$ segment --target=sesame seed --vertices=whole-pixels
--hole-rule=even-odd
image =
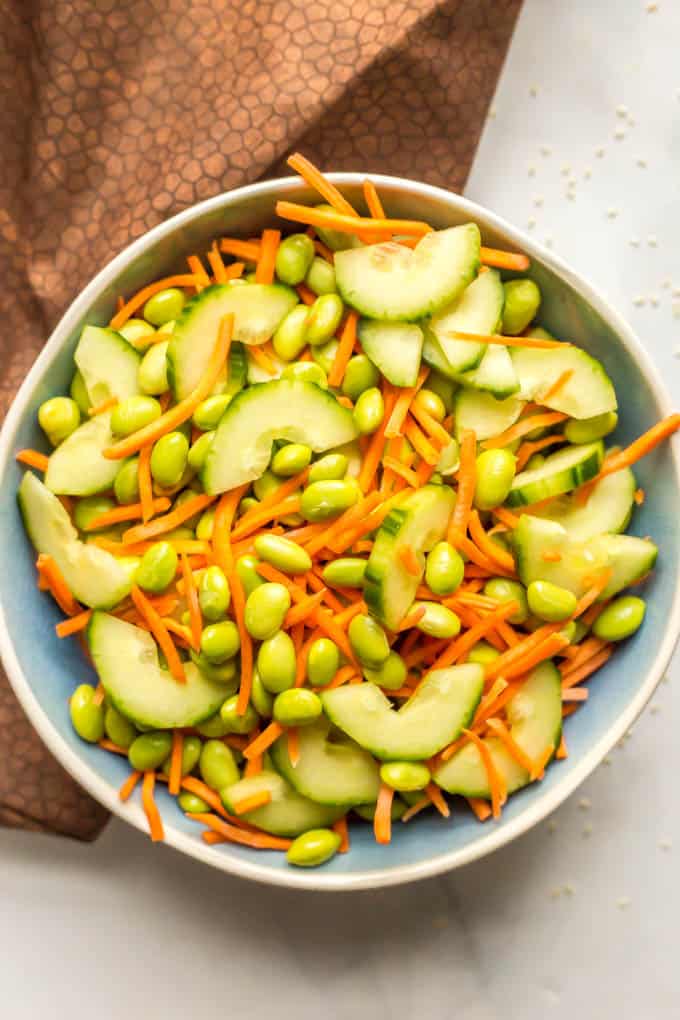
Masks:
[[[593,830],[593,826],[589,823],[584,826],[582,832],[583,838],[588,838],[592,834]]]
[[[616,107],[616,115],[620,117],[625,117],[628,113],[628,109],[626,105],[621,104]]]
[[[586,180],[591,178],[592,174],[592,170],[590,167],[586,167],[586,168],[583,175]]]
[[[656,13],[659,8],[659,2],[647,2],[646,9],[647,13]]]
[[[632,299],[633,305],[637,307],[641,307],[645,305],[646,301],[645,296],[639,295]]]
[[[629,127],[633,127],[637,124],[634,118],[630,116],[628,116],[626,122]]]
[[[675,297],[680,297],[680,287],[673,287],[672,292],[672,296]]]
[[[630,739],[633,735],[633,731],[632,729],[628,729],[625,735],[626,739]]]
[[[647,168],[648,164],[646,159],[640,157],[636,159],[636,163],[638,167],[643,168]]]
[[[576,197],[575,191],[571,190],[566,190],[565,193],[566,198],[572,201],[575,201]]]
[[[563,176],[568,176],[571,172],[571,166],[568,164],[563,164],[560,171]]]
[[[609,207],[606,214],[609,219],[615,219],[619,214],[619,209],[615,207]]]
[[[671,279],[667,277],[666,277],[661,281],[660,286],[663,289],[669,289],[671,286]]]
[[[658,844],[660,849],[667,851],[671,849],[672,845],[672,840],[668,839],[661,839]]]
[[[565,884],[563,888],[564,893],[569,896],[572,896],[574,893],[574,886],[570,884]]]
[[[678,304],[673,306],[673,311],[672,313],[674,318],[676,318],[680,319],[680,304]]]
[[[578,805],[579,809],[584,810],[589,810],[592,805],[591,799],[584,797],[579,800]]]
[[[535,165],[532,164],[528,166],[527,171],[529,177],[534,177],[536,174],[536,169]]]
[[[640,243],[640,239],[638,237],[634,236],[629,239],[629,244],[633,247],[639,247]]]
[[[658,247],[658,240],[656,235],[650,234],[647,238],[647,243],[649,247]]]
[[[497,109],[495,106],[491,106],[489,109],[488,115],[490,119],[495,119],[497,115]]]
[[[600,158],[604,157],[606,151],[604,147],[600,146],[595,151],[595,157]]]
[[[543,196],[539,195],[540,196],[535,196],[533,200],[533,205],[536,207],[542,207],[544,202],[544,200]]]
[[[527,221],[527,229],[533,229],[536,225],[536,221],[535,217],[531,216]]]
[[[626,132],[624,128],[620,127],[614,131],[614,139],[620,140],[626,137]]]
[[[680,345],[679,345],[674,349],[673,356],[676,358],[680,358]],[[678,314],[677,318],[680,318],[680,314]]]
[[[538,86],[534,84],[532,84],[529,89],[529,92],[530,96],[535,97],[538,95]]]
[[[546,145],[542,145],[539,150],[541,155],[545,157],[548,157],[552,155],[552,148]]]
[[[617,907],[620,909],[626,909],[630,906],[631,902],[630,897],[620,897],[617,901]]]
[[[551,889],[549,894],[551,899],[558,899],[561,895],[562,891],[560,887],[555,887]]]
[[[654,307],[658,307],[660,300],[658,296],[654,295],[653,295],[649,297],[650,304]]]

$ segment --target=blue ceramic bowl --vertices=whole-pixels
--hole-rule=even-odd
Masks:
[[[67,700],[76,683],[95,680],[76,643],[57,639],[53,626],[61,617],[50,598],[36,590],[33,552],[24,533],[15,497],[22,470],[14,463],[14,452],[23,447],[45,448],[36,420],[37,408],[49,396],[66,392],[73,372],[72,354],[84,323],[106,324],[119,294],[128,295],[154,279],[183,267],[186,253],[205,251],[214,237],[224,234],[251,235],[273,220],[276,199],[309,201],[313,197],[298,180],[286,179],[253,185],[206,201],[168,220],[131,245],[96,276],[66,312],[19,391],[0,436],[0,563],[0,650],[11,683],[31,721],[52,752],[81,785],[110,810],[145,831],[147,826],[137,796],[122,806],[116,792],[129,771],[126,761],[79,740],[70,725]],[[648,500],[635,512],[631,532],[654,537],[662,546],[658,567],[644,588],[649,610],[642,630],[620,648],[591,685],[588,703],[564,725],[570,752],[568,759],[551,765],[543,781],[510,798],[500,821],[479,825],[466,807],[454,806],[450,820],[427,814],[408,826],[396,825],[392,844],[385,849],[374,842],[370,825],[352,826],[352,850],[315,871],[288,868],[283,855],[224,845],[209,847],[201,840],[198,826],[186,819],[164,789],[157,793],[168,843],[192,856],[231,873],[274,884],[303,888],[347,890],[403,883],[447,871],[491,852],[527,830],[559,805],[597,765],[630,726],[655,689],[668,662],[678,634],[680,614],[680,531],[677,526],[680,457],[677,439],[646,458],[636,472]],[[621,317],[564,263],[486,210],[444,190],[398,178],[374,177],[390,215],[424,219],[438,228],[475,219],[488,245],[527,252],[544,297],[541,320],[554,334],[574,341],[601,359],[615,384],[621,406],[617,442],[626,443],[670,412],[669,400],[647,355]],[[338,173],[333,179],[359,204],[362,176]]]

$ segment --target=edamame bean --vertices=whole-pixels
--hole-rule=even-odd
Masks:
[[[365,821],[374,823],[375,805],[371,804],[366,805],[357,805],[352,808],[353,812]],[[393,799],[390,813],[391,821],[398,821],[403,815],[407,809],[407,805],[401,798],[395,797]]]
[[[218,623],[212,623],[203,629],[201,636],[201,651],[211,663],[220,664],[233,657],[240,650],[240,639],[238,629],[235,623],[229,619]]]
[[[342,384],[342,393],[353,401],[357,400],[362,393],[377,386],[380,378],[380,372],[365,354],[352,356],[347,364]]]
[[[309,724],[317,720],[322,712],[322,701],[312,690],[291,688],[278,694],[274,700],[273,713],[274,719],[282,725],[291,726],[301,726]]]
[[[178,493],[173,506],[173,510],[178,509],[196,498],[196,492],[192,489],[187,488]],[[194,531],[201,517],[201,512],[199,511],[185,521],[181,527],[189,529],[190,533]]]
[[[119,712],[113,705],[108,705],[105,711],[104,718],[104,728],[106,735],[114,744],[127,750],[131,745],[137,736],[137,730],[133,723]]]
[[[322,480],[308,485],[302,494],[300,511],[303,517],[308,521],[314,522],[321,521],[337,516],[355,504],[358,498],[356,486],[351,484],[349,480]]]
[[[344,454],[338,453],[326,455],[311,465],[308,477],[309,484],[319,481],[326,480],[335,480],[342,479],[346,476],[349,460]]]
[[[317,365],[321,367],[327,377],[330,372],[337,353],[339,343],[337,339],[333,338],[322,345],[311,346],[310,349],[312,356]]]
[[[219,664],[216,664],[209,661],[206,656],[191,649],[190,654],[191,659],[194,663],[207,678],[213,682],[224,685],[225,689],[224,696],[226,697],[233,693],[236,688],[236,659],[229,659]],[[189,626],[189,622],[185,625]]]
[[[138,368],[137,378],[139,387],[143,394],[157,396],[168,390],[167,363],[166,357],[169,341],[163,341],[152,345],[146,352]]]
[[[426,765],[416,762],[403,762],[396,761],[384,763],[380,769],[380,779],[397,792],[415,792],[423,789],[429,784],[431,777],[430,772]]]
[[[248,632],[255,639],[264,641],[274,636],[280,629],[291,604],[290,594],[284,586],[275,582],[268,582],[255,588],[247,597],[245,607],[245,625]]]
[[[412,609],[425,608],[425,613],[415,626],[422,632],[436,638],[452,638],[460,632],[461,622],[458,616],[447,607],[437,602],[422,601],[413,603]]]
[[[176,485],[182,477],[186,468],[189,445],[187,438],[182,432],[175,431],[162,436],[153,446],[150,463],[151,474],[156,482],[163,487],[170,487]]]
[[[263,685],[270,693],[277,694],[293,686],[296,673],[296,653],[291,637],[284,631],[280,630],[271,637],[264,640],[260,646],[257,657],[257,666]]]
[[[159,541],[145,551],[135,575],[135,580],[139,587],[147,591],[156,593],[163,592],[174,579],[178,564],[178,556],[172,545],[166,541]]]
[[[486,450],[477,457],[476,464],[477,471],[474,498],[474,504],[478,510],[487,510],[496,507],[503,503],[508,496],[515,474],[515,458],[509,450],[503,448]]]
[[[610,641],[620,641],[634,634],[639,628],[643,622],[646,610],[646,603],[638,597],[627,595],[616,599],[609,604],[596,619],[592,629],[595,636],[601,640]]]
[[[336,277],[334,267],[321,257],[315,256],[312,260],[305,277],[305,284],[318,296],[337,292]]]
[[[338,647],[331,639],[321,637],[314,641],[309,648],[307,659],[307,675],[309,682],[312,686],[326,686],[333,678],[339,667],[340,661],[340,655]]]
[[[529,608],[532,614],[545,621],[552,622],[559,622],[567,619],[575,612],[577,603],[576,596],[570,591],[545,580],[537,580],[528,585],[527,592],[527,599]]]
[[[229,394],[217,394],[207,398],[199,404],[192,418],[193,424],[198,428],[205,432],[216,429],[224,413],[232,398]]]
[[[493,578],[486,582],[483,590],[483,594],[501,603],[512,601],[518,602],[519,608],[508,619],[511,624],[522,624],[527,620],[529,613],[526,592],[523,586],[518,582],[501,578]]]
[[[446,416],[446,407],[440,395],[427,387],[418,391],[412,403],[416,410],[420,410],[425,412],[437,421],[441,423]]]
[[[440,397],[444,405],[447,415],[453,411],[454,401],[454,396],[457,389],[456,383],[436,371],[431,371],[427,380],[427,385],[428,389]]]
[[[181,810],[187,814],[197,814],[209,812],[211,808],[202,798],[188,791],[181,791],[177,798],[177,802]]]
[[[271,463],[271,469],[278,477],[292,477],[305,469],[311,462],[312,451],[309,446],[297,443],[290,443],[278,450],[273,457]]]
[[[302,834],[293,841],[286,854],[286,858],[289,864],[299,867],[316,867],[325,863],[333,857],[339,848],[341,840],[340,835],[331,829],[314,829]]]
[[[573,640],[576,633],[576,622],[570,619],[560,631],[561,636],[565,637],[570,643],[573,643]]]
[[[211,565],[203,573],[200,580],[198,592],[200,609],[203,617],[210,622],[215,622],[225,616],[230,604],[230,589],[226,576],[220,567],[216,565]]]
[[[312,562],[308,552],[295,542],[281,536],[264,534],[257,537],[254,543],[255,551],[260,559],[273,565],[283,572],[290,575],[300,575],[312,569]]]
[[[246,496],[241,499],[238,508],[238,515],[239,517],[244,515],[250,511],[257,508],[260,504],[260,501],[250,496]]]
[[[185,736],[183,740],[182,753],[181,776],[189,775],[195,768],[200,760],[203,744],[199,737],[193,736]],[[169,776],[171,764],[171,755],[163,762],[162,773]]]
[[[273,474],[268,468],[259,478],[254,481],[253,486],[253,490],[257,499],[262,500],[275,492],[284,484],[282,479]]]
[[[571,644],[577,644],[588,634],[590,629],[588,625],[584,623],[582,619],[578,619],[574,621],[574,631],[570,640]]]
[[[284,368],[281,378],[313,383],[324,389],[328,388],[327,374],[322,367],[314,362],[302,361],[297,362],[293,361]]]
[[[282,282],[291,286],[296,286],[304,280],[314,258],[315,251],[312,239],[307,234],[297,233],[284,238],[281,242],[278,249],[275,262],[276,275]]]
[[[82,531],[86,531],[91,521],[102,514],[112,509],[115,505],[113,501],[107,497],[97,495],[81,498],[76,502],[73,514],[73,519],[77,528]]]
[[[501,655],[499,651],[485,641],[481,640],[472,647],[467,658],[467,662],[474,663],[484,666],[494,661]]]
[[[327,342],[335,333],[340,323],[344,310],[344,306],[340,297],[335,293],[326,293],[318,297],[310,309],[307,320],[306,335],[307,342],[313,346],[318,346]]]
[[[131,345],[135,346],[138,350],[142,349],[137,343],[145,338],[149,344],[156,331],[148,322],[138,318],[130,318],[124,325],[119,328],[117,332],[127,340]]]
[[[80,423],[81,416],[79,407],[75,400],[68,397],[53,397],[41,404],[38,413],[38,422],[52,445],[57,446],[73,433]]]
[[[428,555],[426,560],[425,577],[426,583],[432,592],[439,595],[449,595],[456,591],[462,582],[464,574],[464,562],[458,550],[448,542],[442,541],[435,545]]]
[[[161,326],[174,319],[178,318],[185,304],[185,297],[183,292],[177,288],[167,288],[154,295],[144,304],[143,315],[146,320],[156,326]]]
[[[389,656],[390,648],[385,632],[378,622],[373,617],[360,613],[351,620],[348,630],[349,641],[352,648],[362,665],[375,669],[379,668]]]
[[[187,462],[189,467],[193,470],[198,472],[202,469],[215,436],[215,431],[209,431],[200,436],[191,446],[187,455]]]
[[[259,717],[252,704],[248,704],[244,713],[239,715],[238,708],[238,695],[234,694],[223,703],[220,710],[220,716],[224,724],[228,728],[228,732],[242,735],[249,733],[258,725]]]
[[[265,581],[257,571],[258,559],[254,556],[250,554],[244,554],[237,559],[236,564],[236,571],[243,587],[246,597],[250,596],[254,590],[264,585]]]
[[[388,690],[397,690],[403,686],[407,675],[407,668],[405,662],[399,654],[391,650],[387,658],[378,669],[371,669],[364,666],[363,671],[365,679]]]
[[[114,494],[118,503],[122,505],[128,505],[137,502],[139,498],[138,467],[139,457],[132,457],[123,462],[114,480]]]
[[[111,429],[114,435],[122,437],[127,436],[143,428],[159,418],[161,414],[161,408],[159,402],[151,396],[135,395],[126,398],[118,403],[113,410],[111,416]]]
[[[618,423],[618,416],[616,412],[611,411],[586,419],[569,419],[564,428],[565,438],[572,444],[586,444],[600,439],[614,431]]]
[[[317,233],[322,242],[334,252],[348,249],[356,246],[360,246],[362,242],[354,235],[339,231],[323,227],[317,227]],[[336,212],[331,205],[324,203],[320,203],[314,207],[320,211],[334,213]]]
[[[219,791],[230,786],[239,781],[240,777],[239,771],[231,748],[218,739],[212,739],[205,742],[202,749],[199,761],[199,771],[204,782],[215,791]]]
[[[219,712],[196,727],[198,733],[207,738],[214,739],[222,738],[230,732],[228,727],[224,725]]]
[[[78,369],[74,375],[70,387],[70,395],[77,405],[82,416],[86,416],[91,405],[87,389],[82,375]]]
[[[363,584],[367,561],[359,557],[342,557],[330,562],[324,567],[322,575],[325,582],[335,587],[361,588]]]
[[[507,281],[504,285],[504,304],[502,318],[502,332],[507,335],[518,335],[527,327],[537,314],[541,301],[541,294],[539,288],[533,280],[526,278]]]
[[[162,730],[153,730],[137,736],[128,749],[128,760],[133,769],[143,772],[158,769],[170,753],[172,746],[172,737],[170,732]]]
[[[196,538],[202,541],[211,541],[214,527],[215,509],[211,507],[203,512],[196,527]]]
[[[71,697],[69,703],[70,716],[72,724],[77,734],[84,740],[91,743],[97,743],[104,735],[104,724],[105,714],[103,704],[96,704],[93,700],[95,693],[95,688],[88,684],[81,684],[76,688]]]
[[[283,361],[290,362],[297,358],[307,344],[306,329],[309,311],[307,306],[303,304],[298,304],[286,315],[279,325],[272,338],[272,343],[276,353]]]
[[[366,435],[374,433],[382,422],[384,415],[384,400],[381,392],[376,386],[363,392],[359,397],[355,405],[353,415],[355,424],[360,434]]]
[[[529,459],[526,464],[525,470],[532,471],[542,467],[545,462],[545,456],[540,453],[534,453]]]
[[[252,682],[250,699],[253,707],[260,717],[267,718],[271,718],[273,710],[274,697],[264,688],[257,669],[253,669]]]

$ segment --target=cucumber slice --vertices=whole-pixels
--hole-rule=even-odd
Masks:
[[[501,345],[489,345],[478,367],[472,370],[461,374],[457,377],[461,383],[473,389],[490,393],[496,398],[500,400],[507,398],[519,390],[519,382],[508,349]]]
[[[102,451],[115,442],[110,426],[112,412],[103,412],[81,425],[50,454],[44,483],[52,492],[63,495],[83,496],[92,495],[111,488],[120,467],[120,461],[105,459]]]
[[[264,770],[257,775],[244,778],[227,789],[220,791],[223,802],[228,811],[235,813],[235,805],[243,799],[264,791],[270,792],[272,800],[264,806],[245,813],[240,817],[264,831],[277,836],[293,837],[311,829],[330,826],[344,814],[346,809],[317,804],[295,791],[283,777],[272,771]]]
[[[595,477],[599,472],[604,454],[604,448],[601,440],[580,446],[569,446],[547,457],[544,463],[538,468],[522,471],[514,479],[506,501],[509,506],[519,506],[526,505],[568,492]]]
[[[530,759],[535,760],[550,746],[555,750],[559,743],[562,725],[561,677],[554,664],[550,660],[534,669],[521,689],[507,705],[511,736]],[[477,747],[470,743],[437,769],[432,777],[438,785],[451,794],[491,799],[486,770]],[[512,793],[529,783],[529,773],[517,763],[497,737],[487,737],[484,742],[491,754],[494,764],[505,780],[508,793]]]
[[[454,415],[456,436],[460,440],[463,430],[473,430],[479,442],[493,437],[503,432],[517,421],[525,405],[523,401],[514,396],[498,401],[492,394],[473,390],[462,387],[454,396]]]
[[[385,519],[378,532],[367,564],[364,581],[364,598],[372,613],[383,621],[388,628],[396,630],[412,603],[424,572],[425,560],[424,554],[443,538],[455,503],[455,495],[450,487],[443,485],[427,485],[407,498],[404,503],[392,510]],[[421,573],[417,577],[408,572],[401,562],[399,551],[407,545],[412,548],[421,566]]]
[[[219,392],[224,392],[230,395],[234,395],[244,387],[247,381],[248,365],[248,361],[245,347],[241,343],[233,342],[230,349],[228,363],[228,373],[222,388]]]
[[[394,242],[381,243],[337,252],[335,256],[336,279],[339,292],[346,303],[368,318],[413,321],[435,313],[455,299],[474,278],[479,264],[480,234],[476,224],[468,224],[426,234],[413,250]]]
[[[346,743],[329,742],[328,737],[330,726],[325,719],[316,724],[299,728],[299,762],[293,767],[290,761],[285,734],[272,747],[272,757],[275,767],[298,792],[320,804],[351,806],[376,802],[380,785],[379,768],[372,756],[358,746]]]
[[[275,355],[270,354],[269,356],[275,367],[275,372],[271,374],[257,363],[254,359],[246,354],[247,372],[247,383],[253,384],[270,382],[280,377],[287,364]]]
[[[357,437],[357,432],[351,411],[339,404],[334,395],[312,383],[283,379],[249,387],[235,396],[224,413],[207,456],[202,476],[206,492],[219,493],[260,477],[269,464],[273,440],[277,438],[308,445],[315,453],[342,445]]]
[[[617,409],[617,400],[613,386],[601,363],[580,348],[566,345],[562,348],[546,349],[536,349],[517,347],[512,348],[511,355],[520,385],[520,396],[527,400],[533,400],[578,419],[588,418]],[[566,382],[551,396],[544,397],[565,372],[573,373]]]
[[[88,325],[83,330],[74,354],[74,360],[83,378],[91,405],[96,406],[113,397],[122,400],[139,393],[138,380],[138,371],[141,360],[140,354],[117,332],[111,329]]]
[[[381,690],[371,682],[342,687],[321,694],[325,711],[334,724],[377,757],[386,760],[424,760],[439,752],[457,737],[473,716],[484,686],[483,668],[477,664],[468,664],[429,672],[418,689],[397,712]]]
[[[190,660],[184,663],[186,683],[179,683],[159,664],[157,645],[149,632],[108,614],[95,611],[88,626],[87,637],[95,668],[108,698],[123,715],[142,726],[157,729],[194,726],[215,714],[225,699],[225,687],[207,678]]]
[[[59,500],[34,474],[27,472],[21,481],[18,492],[18,500],[27,533],[37,552],[53,557],[69,588],[78,601],[90,607],[101,609],[112,608],[129,594],[133,575],[138,563],[137,559],[119,559],[99,547],[81,541],[71,519]]]
[[[656,545],[649,540],[627,535],[600,535],[581,542],[572,540],[562,526],[557,522],[524,514],[512,536],[519,576],[525,587],[535,580],[546,580],[566,588],[579,597],[592,585],[594,579],[603,568],[610,568],[613,572],[611,580],[599,599],[605,599],[639,580],[652,570],[656,561],[658,550]],[[558,562],[547,561],[542,557],[545,552],[561,554],[561,558]]]
[[[572,540],[582,542],[604,533],[621,533],[625,530],[630,520],[634,504],[634,495],[636,488],[636,481],[632,471],[627,468],[604,478],[595,485],[585,504],[579,504],[573,496],[563,496],[557,499],[544,510],[536,510],[536,516],[557,522],[565,529]]]
[[[419,325],[397,322],[363,320],[359,322],[358,336],[365,353],[392,385],[403,387],[415,386],[419,369],[423,344],[423,333]]]
[[[451,381],[458,382],[458,375],[451,367],[448,362],[438,341],[430,331],[425,331],[422,352],[422,360],[432,368]]]
[[[476,278],[463,292],[459,298],[425,323],[426,332],[433,337],[454,375],[475,368],[480,364],[487,349],[487,344],[457,339],[451,335],[455,331],[488,335],[494,331],[502,315],[504,296],[502,281],[497,271],[489,270]]]
[[[234,313],[234,340],[249,345],[262,344],[271,337],[284,317],[299,301],[294,289],[280,284],[252,284],[245,286],[214,285],[207,288],[187,303],[176,322],[168,348],[168,376],[176,399],[180,400],[188,396],[200,381],[215,345],[221,319],[228,313]]]

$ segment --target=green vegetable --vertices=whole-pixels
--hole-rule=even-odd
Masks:
[[[541,302],[541,293],[535,282],[527,278],[510,280],[504,283],[505,302],[503,307],[502,322],[502,332],[507,335],[519,335],[536,316]]]
[[[340,835],[331,829],[314,829],[302,834],[295,839],[287,852],[286,857],[289,864],[300,867],[317,867],[325,863],[333,857],[339,848],[341,840]]]
[[[511,624],[522,624],[528,619],[529,611],[526,592],[522,584],[518,582],[501,578],[495,578],[486,582],[483,590],[483,594],[502,603],[516,600],[520,607],[508,619]]]
[[[322,704],[320,699],[312,690],[291,688],[280,692],[274,700],[273,711],[274,719],[282,725],[289,726],[299,726],[308,724],[316,721],[322,713]]]
[[[567,619],[575,613],[577,602],[576,596],[570,591],[546,580],[535,580],[528,585],[527,592],[527,599],[529,608],[532,614],[543,620],[550,622],[559,622]]]
[[[253,669],[252,682],[250,700],[253,707],[260,717],[267,718],[271,718],[273,710],[274,697],[264,688],[257,669]]]
[[[210,806],[200,797],[188,791],[181,791],[177,798],[177,802],[181,810],[187,814],[205,813],[211,810]]]
[[[380,374],[378,370],[364,353],[351,357],[346,367],[342,385],[342,393],[355,402],[363,392],[377,386],[380,380]]]
[[[240,640],[237,625],[231,620],[208,624],[203,630],[201,636],[201,651],[211,663],[220,664],[233,657],[240,650]]]
[[[258,586],[248,595],[245,606],[245,626],[252,638],[263,641],[274,636],[281,627],[291,604],[290,595],[287,589],[281,584],[274,582],[268,582]]]
[[[218,739],[209,739],[204,743],[199,760],[199,768],[203,781],[212,789],[219,791],[239,781],[240,777],[239,771],[231,748]]]
[[[427,556],[425,572],[426,585],[436,594],[444,596],[449,595],[456,591],[462,582],[464,574],[464,562],[459,552],[449,543],[445,541],[438,542]]]
[[[154,396],[160,395],[168,390],[167,361],[166,355],[169,341],[154,343],[146,352],[139,367],[137,377],[139,388],[143,394]]]
[[[327,342],[335,333],[340,323],[344,310],[343,302],[336,293],[323,293],[316,300],[309,310],[306,326],[306,341],[313,346],[318,346]]]
[[[305,469],[311,462],[312,451],[308,445],[296,443],[291,443],[282,447],[275,453],[271,463],[271,469],[278,477],[292,477]]]
[[[162,436],[153,446],[150,463],[151,473],[155,481],[163,487],[172,487],[180,481],[186,468],[189,445],[187,438],[182,432],[175,431]]]
[[[502,504],[507,497],[512,485],[515,474],[515,457],[507,448],[486,450],[477,457],[476,464],[476,481],[474,499],[474,505],[480,510],[489,510]]]
[[[582,420],[574,419],[569,420],[564,427],[565,438],[572,444],[587,444],[602,438],[614,431],[618,423],[618,415],[614,410]]]
[[[307,677],[312,687],[325,686],[330,683],[339,668],[340,660],[340,653],[338,647],[332,640],[322,637],[314,641],[309,648],[307,660]]]
[[[80,498],[75,505],[73,516],[73,520],[77,528],[82,531],[86,531],[90,522],[100,515],[112,509],[115,505],[113,501],[107,497],[97,495]]]
[[[348,480],[321,480],[308,485],[302,493],[300,511],[305,519],[312,522],[322,521],[337,516],[355,504],[358,498],[357,486]]]
[[[80,409],[75,400],[65,397],[54,397],[41,404],[38,413],[38,419],[40,426],[53,446],[57,446],[77,429],[80,423],[81,414]]]
[[[177,288],[168,288],[153,295],[144,305],[143,314],[146,320],[156,326],[161,326],[179,317],[185,304],[185,297],[183,292]]]
[[[172,746],[172,737],[170,732],[163,730],[157,730],[144,733],[137,736],[128,749],[128,759],[132,768],[142,772],[154,770],[160,767],[170,753]]]
[[[135,576],[136,583],[146,591],[157,593],[165,591],[174,578],[177,570],[178,562],[178,555],[170,543],[166,541],[160,541],[151,546],[143,555]]]
[[[454,396],[457,388],[455,382],[436,370],[432,370],[429,375],[427,381],[427,385],[428,391],[438,396],[444,405],[446,415],[453,411],[454,405]]]
[[[84,740],[91,743],[96,743],[104,737],[105,725],[105,714],[103,705],[93,703],[95,688],[88,684],[81,684],[76,688],[71,697],[69,703],[70,716],[72,724],[77,734]]]
[[[397,761],[381,764],[380,775],[382,782],[399,792],[414,792],[424,789],[430,781],[430,771],[424,764],[412,762],[402,762]]]
[[[115,477],[113,485],[114,490],[114,494],[118,503],[122,505],[128,505],[139,501],[138,467],[139,458],[135,456],[124,461]]]
[[[111,430],[115,436],[124,437],[136,432],[159,418],[161,414],[160,404],[152,396],[136,395],[122,400],[116,405],[111,414]]]
[[[220,567],[216,565],[211,565],[203,573],[200,580],[198,593],[201,612],[203,617],[210,622],[215,622],[225,616],[230,604],[230,589],[226,576]]]
[[[411,405],[414,409],[424,411],[437,421],[441,423],[447,415],[446,407],[442,397],[431,389],[427,388],[422,388],[416,395]]]
[[[203,541],[211,541],[214,528],[215,508],[212,507],[203,512],[196,527],[196,538]]]
[[[331,561],[324,568],[322,574],[323,580],[328,584],[334,587],[362,588],[363,584],[367,561],[360,557],[342,557]]]
[[[261,587],[265,582],[257,570],[258,559],[254,556],[250,554],[244,554],[237,559],[236,564],[236,570],[247,597],[257,588]]]
[[[485,641],[481,640],[472,647],[467,657],[466,662],[477,663],[483,666],[489,664],[499,657],[500,652]]]
[[[349,461],[345,455],[340,453],[329,453],[312,464],[309,471],[308,478],[309,485],[318,481],[327,480],[335,480],[342,479],[346,476]]]
[[[104,729],[107,737],[114,743],[120,747],[128,749],[137,736],[137,730],[133,723],[120,713],[113,705],[109,705],[105,710],[104,721]]]
[[[307,344],[307,337],[306,333],[309,311],[307,306],[303,304],[298,304],[288,313],[279,325],[272,339],[274,349],[278,357],[287,362],[291,362],[297,358]]]
[[[323,368],[319,365],[313,362],[303,361],[292,362],[283,370],[281,378],[301,382],[312,383],[323,389],[328,389],[327,375]]]
[[[314,258],[315,251],[312,239],[305,234],[297,233],[284,238],[281,242],[276,255],[275,268],[276,274],[280,281],[291,286],[296,286],[304,280]]]
[[[71,383],[69,392],[71,397],[78,406],[82,417],[86,416],[91,405],[86,386],[81,372],[77,370],[74,375]]]
[[[126,339],[129,343],[134,345],[136,341],[142,340],[144,338],[148,338],[149,342],[154,335],[156,330],[142,319],[136,318],[130,318],[124,325],[119,328],[117,332]]]
[[[200,471],[204,465],[215,435],[215,431],[209,431],[200,436],[193,444],[188,451],[187,456],[187,465],[194,471]]]
[[[236,675],[236,661],[233,657],[219,664],[213,663],[203,654],[191,649],[190,654],[191,659],[203,675],[214,683],[222,686],[224,698],[234,692]],[[190,621],[187,619],[187,627]]]
[[[219,713],[212,716],[196,727],[199,734],[204,737],[212,739],[218,739],[227,735],[230,731],[229,727],[225,725]]]
[[[338,351],[339,342],[336,338],[332,338],[325,343],[310,347],[310,352],[315,363],[322,369],[326,376],[330,373],[333,364]]]
[[[257,668],[264,686],[270,693],[277,694],[293,686],[296,673],[296,657],[295,648],[289,634],[284,631],[279,630],[272,636],[264,640],[260,646],[257,657]]]
[[[261,501],[251,496],[245,496],[240,502],[238,507],[237,516],[240,517],[252,510],[257,508],[260,504]]]
[[[390,649],[386,634],[381,626],[373,617],[363,614],[359,614],[351,620],[348,630],[348,635],[351,647],[362,664],[370,668],[377,669],[385,662],[389,655]]]
[[[383,421],[384,413],[384,402],[382,394],[379,388],[375,387],[364,391],[357,400],[354,410],[354,420],[360,434],[365,435],[371,434],[376,431]]]
[[[183,740],[181,764],[181,776],[189,775],[194,770],[198,763],[202,753],[203,743],[200,738],[193,736],[185,736]],[[171,761],[170,756],[163,762],[162,770],[163,774],[169,775],[170,771]]]
[[[208,431],[216,429],[225,410],[232,399],[231,395],[225,394],[218,394],[207,398],[199,404],[194,413],[192,420],[195,426],[203,431]]]
[[[299,575],[312,569],[312,561],[305,549],[292,540],[276,535],[264,534],[257,537],[254,543],[255,551],[260,559],[273,565],[286,574]]]
[[[239,734],[246,734],[251,732],[259,722],[259,718],[252,704],[248,704],[244,713],[240,715],[237,709],[238,703],[238,695],[234,694],[225,701],[221,707],[220,712],[220,716],[228,732]]]
[[[404,685],[407,674],[407,668],[405,662],[397,652],[391,650],[386,660],[376,669],[363,667],[363,672],[366,680],[388,690],[397,690]]]
[[[273,474],[270,470],[266,470],[253,484],[253,490],[258,501],[262,500],[277,491],[283,483],[282,479]]]
[[[631,595],[621,597],[611,602],[596,619],[592,629],[595,637],[608,641],[620,641],[634,634],[642,624],[646,610],[646,605],[643,599]]]
[[[335,269],[321,257],[315,256],[310,265],[305,278],[306,285],[318,296],[337,292],[336,278]]]
[[[453,638],[460,632],[461,622],[458,616],[451,610],[440,603],[428,601],[415,602],[412,609],[425,608],[425,614],[416,625],[422,632],[436,638]]]

